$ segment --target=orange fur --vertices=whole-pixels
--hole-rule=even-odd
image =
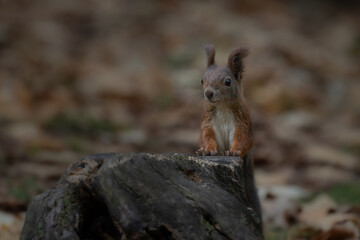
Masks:
[[[235,109],[235,113],[237,117],[237,126],[236,124],[235,132],[232,145],[230,149],[230,152],[232,152],[232,155],[237,155],[241,157],[245,156],[250,150],[252,147],[253,143],[253,139],[251,127],[251,123],[249,110],[246,103],[242,101],[238,107],[236,111]]]

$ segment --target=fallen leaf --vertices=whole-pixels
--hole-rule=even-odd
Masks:
[[[338,227],[335,227],[318,235],[311,239],[314,240],[347,240],[354,237],[354,233],[351,231],[347,229]]]

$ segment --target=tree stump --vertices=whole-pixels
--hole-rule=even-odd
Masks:
[[[260,207],[254,183],[252,161],[251,156],[247,156],[243,159],[235,157],[215,156],[196,157],[176,154],[166,155],[137,153],[123,154],[110,153],[89,156],[71,165],[54,187],[38,196],[30,204],[20,239],[122,239],[236,239],[251,240],[263,239]]]

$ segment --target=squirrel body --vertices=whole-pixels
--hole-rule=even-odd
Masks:
[[[242,59],[248,55],[248,50],[245,48],[235,48],[230,54],[227,66],[218,67],[215,63],[215,49],[213,45],[208,45],[204,47],[207,54],[207,70],[204,75],[202,80],[203,90],[205,101],[202,108],[200,148],[197,152],[198,155],[216,155],[220,154],[227,155],[233,155],[243,157],[249,152],[253,144],[250,115],[249,109],[243,94],[241,81],[243,72],[243,64]]]
[[[235,131],[235,116],[231,109],[230,109],[226,107],[221,108],[221,107],[215,109],[214,114],[212,118],[212,125],[215,133],[215,137],[218,145],[218,151],[225,151],[231,147]]]

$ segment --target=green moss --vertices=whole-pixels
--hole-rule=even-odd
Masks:
[[[60,227],[74,227],[72,226],[68,226],[66,225],[72,222],[68,220],[70,218],[72,213],[76,212],[76,210],[79,206],[77,201],[78,189],[75,185],[70,185],[68,190],[64,195],[62,199],[64,204],[63,209],[57,218]]]
[[[347,153],[348,154],[360,155],[360,147],[356,144],[352,144],[354,145],[344,145],[342,148],[343,152]]]
[[[166,92],[161,92],[163,93],[158,94],[155,99],[156,105],[162,109],[165,109],[169,107],[173,102],[173,96],[170,94]]]
[[[45,222],[45,218],[51,210],[50,206],[49,208],[46,204],[44,205],[43,205],[38,209],[42,209],[39,211],[42,211],[41,215],[37,224],[37,225],[36,231],[38,239],[45,239],[45,233],[44,228],[46,223]],[[46,202],[45,200],[44,202]]]
[[[208,220],[206,220],[202,215],[200,221],[201,225],[205,225],[209,228],[208,232],[210,232],[216,229],[215,228]]]
[[[245,216],[246,215],[242,215],[240,218],[240,221],[243,226],[247,226],[248,225],[248,221]]]
[[[100,132],[112,132],[116,131],[117,127],[112,122],[105,120],[101,120],[92,118],[89,118],[85,119],[85,125],[87,129],[90,133],[96,134]]]
[[[29,202],[34,195],[38,194],[42,190],[35,179],[30,177],[23,179],[20,183],[14,183],[9,186],[9,194],[16,199],[20,201],[25,203],[29,203]]]
[[[174,69],[178,69],[185,68],[188,66],[190,66],[192,62],[195,58],[194,57],[194,53],[189,52],[191,51],[184,52],[186,51],[176,51],[178,52],[173,52],[173,53],[166,56],[166,61],[169,67]]]
[[[288,233],[286,229],[275,227],[271,227],[273,228],[266,229],[265,234],[264,232],[265,238],[267,240],[283,240],[287,239],[287,235]]]
[[[174,160],[181,161],[185,161],[189,159],[189,157],[185,155],[173,155],[171,156]]]
[[[82,129],[82,127],[79,121],[67,115],[63,114],[59,114],[55,116],[47,121],[44,125],[46,129],[57,131],[63,131],[80,132]]]
[[[73,151],[77,152],[81,152],[85,151],[85,148],[81,142],[81,140],[80,139],[75,137],[76,136],[69,136],[65,138],[65,142],[67,147],[71,149]]]
[[[339,204],[344,204],[359,205],[360,203],[360,183],[337,183],[325,190],[320,192],[314,193],[308,197],[301,199],[298,200],[298,203],[301,204],[307,203],[312,201],[322,194],[328,195],[330,197]]]
[[[110,121],[102,119],[98,119],[90,117],[84,117],[78,116],[76,117],[64,114],[58,114],[43,124],[44,128],[50,131],[53,131],[59,133],[65,133],[80,134],[88,136],[96,136],[104,132],[111,133],[123,128],[123,125],[117,125]]]
[[[334,199],[337,203],[342,204],[348,204],[359,205],[360,203],[360,183],[339,183],[330,187],[325,193],[327,194]]]
[[[36,232],[37,230],[37,234],[39,237],[39,239],[44,239],[44,229],[43,231],[44,225],[44,220],[42,217],[38,223],[37,228]]]
[[[321,230],[310,226],[292,226],[287,232],[287,239],[294,239],[309,240],[314,239],[320,232],[321,234]]]
[[[32,156],[36,155],[38,153],[42,150],[42,148],[36,145],[31,145],[28,150],[29,154]]]
[[[351,45],[349,50],[350,54],[352,54],[354,56],[360,56],[360,35],[357,35],[354,39],[352,45]]]

